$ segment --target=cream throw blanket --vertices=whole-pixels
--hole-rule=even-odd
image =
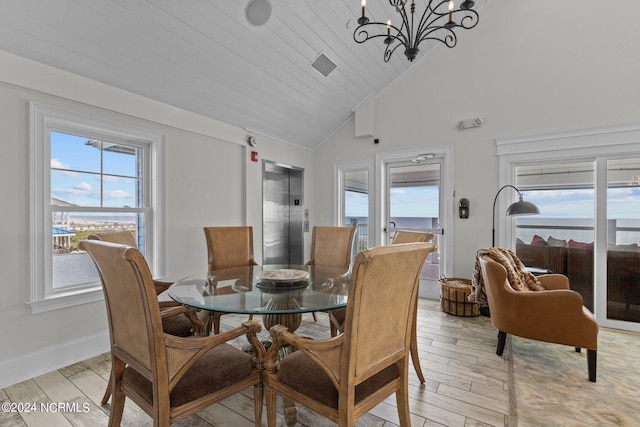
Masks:
[[[545,290],[544,287],[533,274],[526,270],[524,265],[511,250],[503,248],[494,247],[479,250],[476,256],[472,281],[472,291],[469,297],[469,301],[475,302],[482,306],[487,306],[488,302],[481,271],[479,258],[487,256],[500,264],[506,269],[507,275],[507,279],[512,288],[517,291],[526,292]]]

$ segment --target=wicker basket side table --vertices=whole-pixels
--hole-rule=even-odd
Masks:
[[[461,278],[446,278],[444,277],[440,279],[441,291],[441,307],[442,311],[453,315],[465,317],[475,317],[480,315],[479,311],[479,307],[477,303],[471,302],[468,299],[472,289],[470,280]]]

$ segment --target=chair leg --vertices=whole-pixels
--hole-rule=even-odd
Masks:
[[[597,360],[597,350],[587,349],[587,355],[588,369],[589,381],[594,382],[596,382]]]
[[[499,331],[498,336],[498,343],[496,353],[497,355],[501,356],[503,353],[506,341],[506,333],[502,331]]]
[[[222,314],[218,312],[213,312],[213,329],[214,335],[216,335],[220,333],[220,319]]]
[[[108,401],[111,395],[112,389],[112,379],[111,374],[110,374],[107,387],[105,391],[104,395],[101,401],[101,404],[105,405]]]
[[[407,376],[405,371],[404,379],[401,384],[398,391],[396,393],[396,401],[400,426],[402,427],[411,426],[410,416],[408,390],[408,382]]]
[[[410,353],[414,368],[419,379],[422,384],[426,382],[421,368],[418,351],[417,344],[417,312],[415,312],[414,318],[412,322],[412,333],[410,345]]]
[[[122,421],[122,414],[126,397],[122,389],[122,373],[124,372],[125,366],[124,361],[116,360],[112,363],[111,370],[111,381],[113,385],[111,400],[111,407],[109,413],[109,427],[118,427]]]
[[[265,387],[266,392],[265,395],[266,406],[267,418],[267,427],[276,427],[277,394],[275,390],[268,388],[270,387]]]
[[[410,350],[412,362],[417,375],[421,383],[423,384],[425,383],[425,379],[422,371],[419,359],[417,347],[417,343],[414,339],[410,344]]]
[[[262,384],[255,384],[254,387],[254,407],[255,427],[261,427],[262,423],[262,416],[263,394],[264,389]]]
[[[316,312],[312,312],[312,314],[314,322],[317,322],[317,319]]]

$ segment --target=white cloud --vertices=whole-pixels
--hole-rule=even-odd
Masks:
[[[125,191],[119,190],[115,190],[117,191],[112,191],[108,192],[105,194],[105,198],[109,199],[113,198],[114,199],[122,199],[131,198],[131,194]]]
[[[81,192],[87,193],[92,191],[92,187],[89,183],[85,182],[81,182],[81,183],[74,185],[73,188]]]
[[[53,169],[60,169],[52,171],[55,173],[59,173],[63,175],[71,177],[75,177],[77,175],[75,172],[69,171],[64,171],[70,168],[69,165],[65,164],[61,162],[57,159],[51,159],[51,163],[50,167]]]

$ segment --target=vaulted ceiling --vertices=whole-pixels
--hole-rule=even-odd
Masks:
[[[0,49],[246,129],[257,135],[263,135],[313,150],[352,116],[354,108],[369,96],[376,96],[415,64],[433,47],[444,49],[438,42],[422,42],[417,60],[412,65],[398,49],[388,64],[383,61],[384,46],[379,40],[358,44],[352,39],[360,9],[360,0],[270,0],[273,12],[265,25],[255,26],[247,22],[245,11],[248,0],[3,0],[0,4]],[[378,22],[395,16],[387,0],[368,0],[366,14]],[[322,53],[338,66],[326,77],[310,65]],[[481,10],[489,0],[476,0],[475,10]],[[459,43],[464,43],[467,31],[459,33]],[[421,0],[417,9],[423,9]]]

